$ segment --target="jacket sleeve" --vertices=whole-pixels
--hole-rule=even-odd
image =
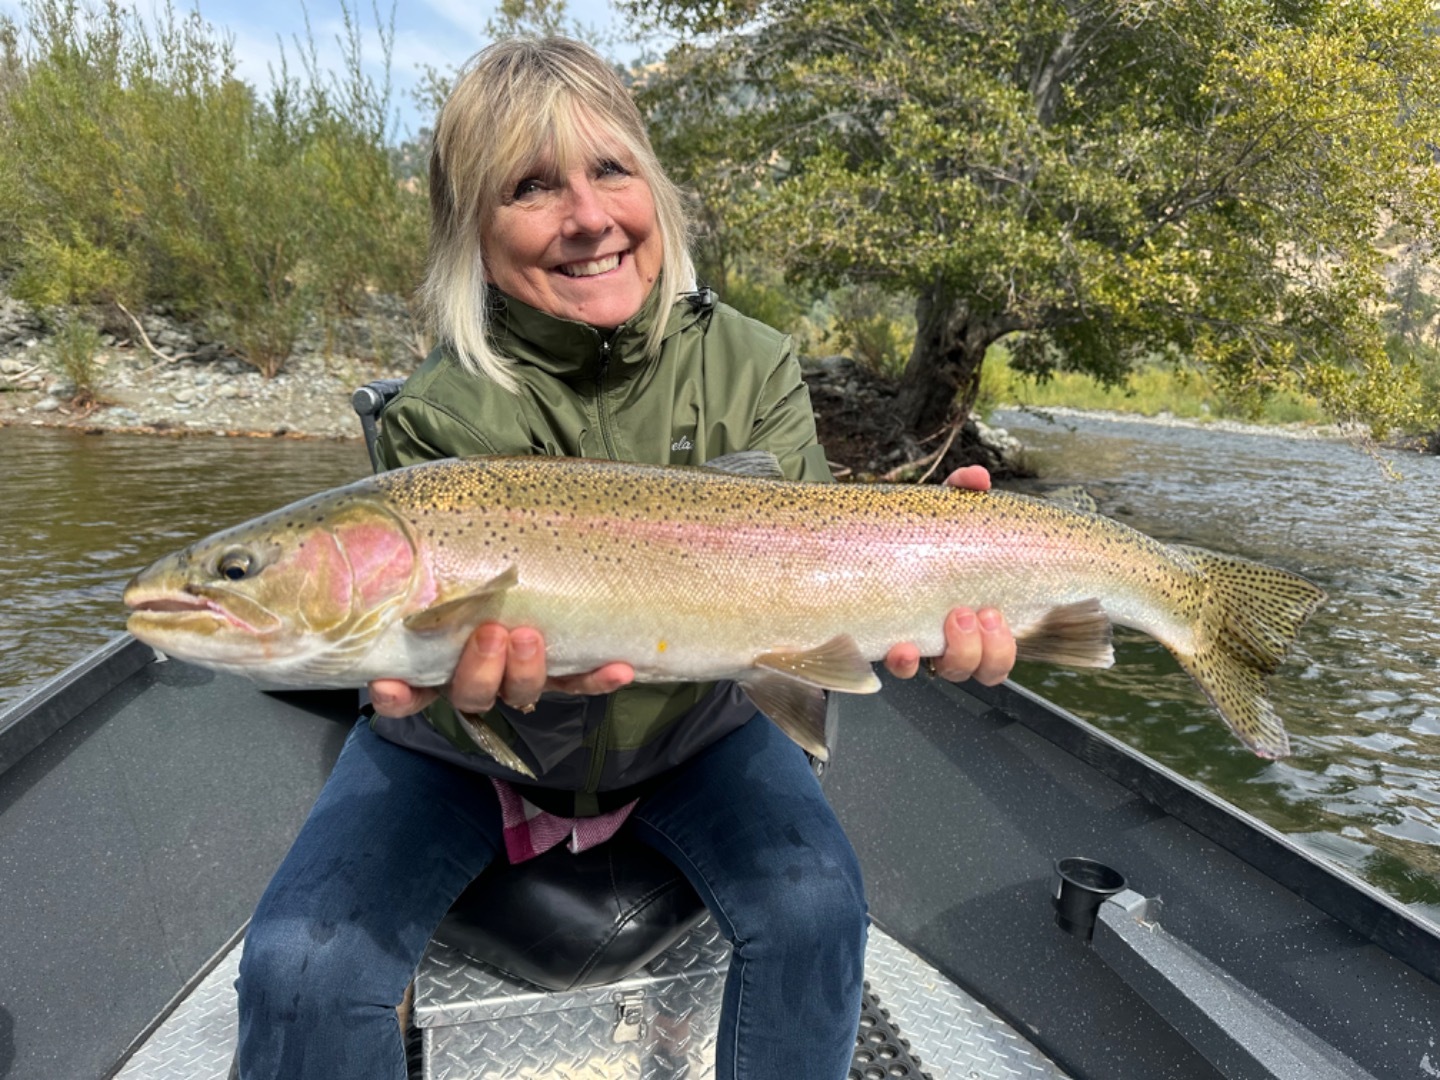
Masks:
[[[818,439],[808,388],[803,379],[791,338],[786,336],[783,340],[777,361],[761,390],[750,445],[751,449],[771,451],[777,456],[787,479],[828,482],[833,479]]]
[[[487,441],[467,420],[441,405],[420,396],[402,391],[383,413],[377,449],[382,465],[387,469],[448,457],[460,457],[496,453]]]

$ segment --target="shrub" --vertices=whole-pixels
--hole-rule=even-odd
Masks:
[[[83,318],[76,316],[68,319],[58,328],[51,341],[52,360],[56,369],[74,388],[71,398],[78,402],[88,402],[94,399],[98,382],[95,360],[102,344],[98,330]]]
[[[288,355],[307,312],[335,315],[354,311],[365,288],[410,293],[420,273],[426,217],[424,191],[396,182],[385,141],[389,85],[378,87],[361,72],[358,28],[347,6],[346,72],[337,76],[320,71],[312,42],[302,52],[303,78],[281,67],[267,101],[235,77],[231,46],[195,13],[180,17],[166,7],[151,32],[137,15],[112,4],[97,14],[83,13],[72,0],[37,0],[27,8],[23,33],[12,24],[0,31],[0,63],[0,128],[7,143],[0,174],[0,259],[14,272],[14,293],[36,305],[106,302],[161,304],[226,336],[264,373],[274,374]],[[382,31],[387,63],[391,37]]]

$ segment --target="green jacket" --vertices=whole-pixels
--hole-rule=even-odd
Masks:
[[[661,356],[648,360],[642,352],[653,308],[611,333],[553,317],[495,292],[494,342],[515,361],[518,394],[467,373],[444,348],[433,351],[384,412],[378,452],[387,469],[446,456],[544,454],[671,464],[698,464],[745,448],[771,450],[790,479],[830,480],[822,448],[817,443],[809,396],[788,338],[716,301],[714,292],[703,290],[683,297],[670,311]],[[748,720],[755,710],[734,684],[633,685],[603,698],[548,694],[530,715],[499,704],[485,719],[535,767],[539,786],[554,793],[527,791],[533,801],[561,813],[594,814],[629,800],[643,785]],[[428,709],[427,721],[376,719],[377,732],[398,742],[513,781],[522,779],[478,751],[443,700]]]

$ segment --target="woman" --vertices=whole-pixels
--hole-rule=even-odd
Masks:
[[[357,724],[294,846],[261,900],[247,936],[240,976],[240,1075],[245,1078],[404,1077],[404,1058],[394,1013],[432,932],[453,900],[504,848],[497,790],[520,793],[555,814],[614,817],[676,863],[696,887],[734,947],[721,1018],[716,1075],[723,1080],[837,1080],[846,1075],[857,1024],[867,917],[856,858],[800,752],[731,683],[642,687],[622,663],[562,679],[547,678],[541,634],[491,623],[476,629],[442,692],[384,679],[370,686],[375,719]],[[442,343],[387,411],[380,452],[390,467],[448,455],[542,453],[696,464],[739,449],[770,449],[791,479],[829,480],[805,389],[787,338],[734,312],[694,285],[679,197],[654,158],[639,113],[611,68],[574,41],[506,42],[483,51],[463,73],[438,118],[431,164],[432,238],[425,297]],[[947,618],[941,675],[998,682],[1013,664],[1014,642],[998,612],[958,610]],[[483,718],[540,777],[531,783],[479,751],[455,710]],[[900,642],[885,659],[891,672],[909,678],[920,663],[916,647]],[[952,476],[952,482],[986,488],[984,469]]]

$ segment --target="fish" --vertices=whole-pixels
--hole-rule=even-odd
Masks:
[[[1258,756],[1274,759],[1289,753],[1288,736],[1265,691],[1325,593],[1298,573],[1190,546],[1162,543],[1069,496],[1058,502],[1019,494],[928,485],[832,484],[784,480],[772,455],[749,451],[700,466],[662,466],[547,456],[445,459],[385,472],[315,495],[198,541],[139,572],[124,590],[129,632],[166,655],[251,678],[270,688],[360,687],[377,678],[398,678],[416,686],[444,686],[471,631],[486,620],[542,632],[550,675],[579,674],[616,660],[629,663],[640,683],[734,680],[796,743],[823,760],[825,693],[874,693],[881,687],[872,665],[898,642],[913,642],[925,656],[944,652],[943,619],[956,606],[999,608],[1016,638],[1018,658],[1088,668],[1113,665],[1112,626],[1136,628],[1163,644],[1200,687],[1233,733]],[[505,744],[475,716],[465,721],[483,750],[502,757]]]

